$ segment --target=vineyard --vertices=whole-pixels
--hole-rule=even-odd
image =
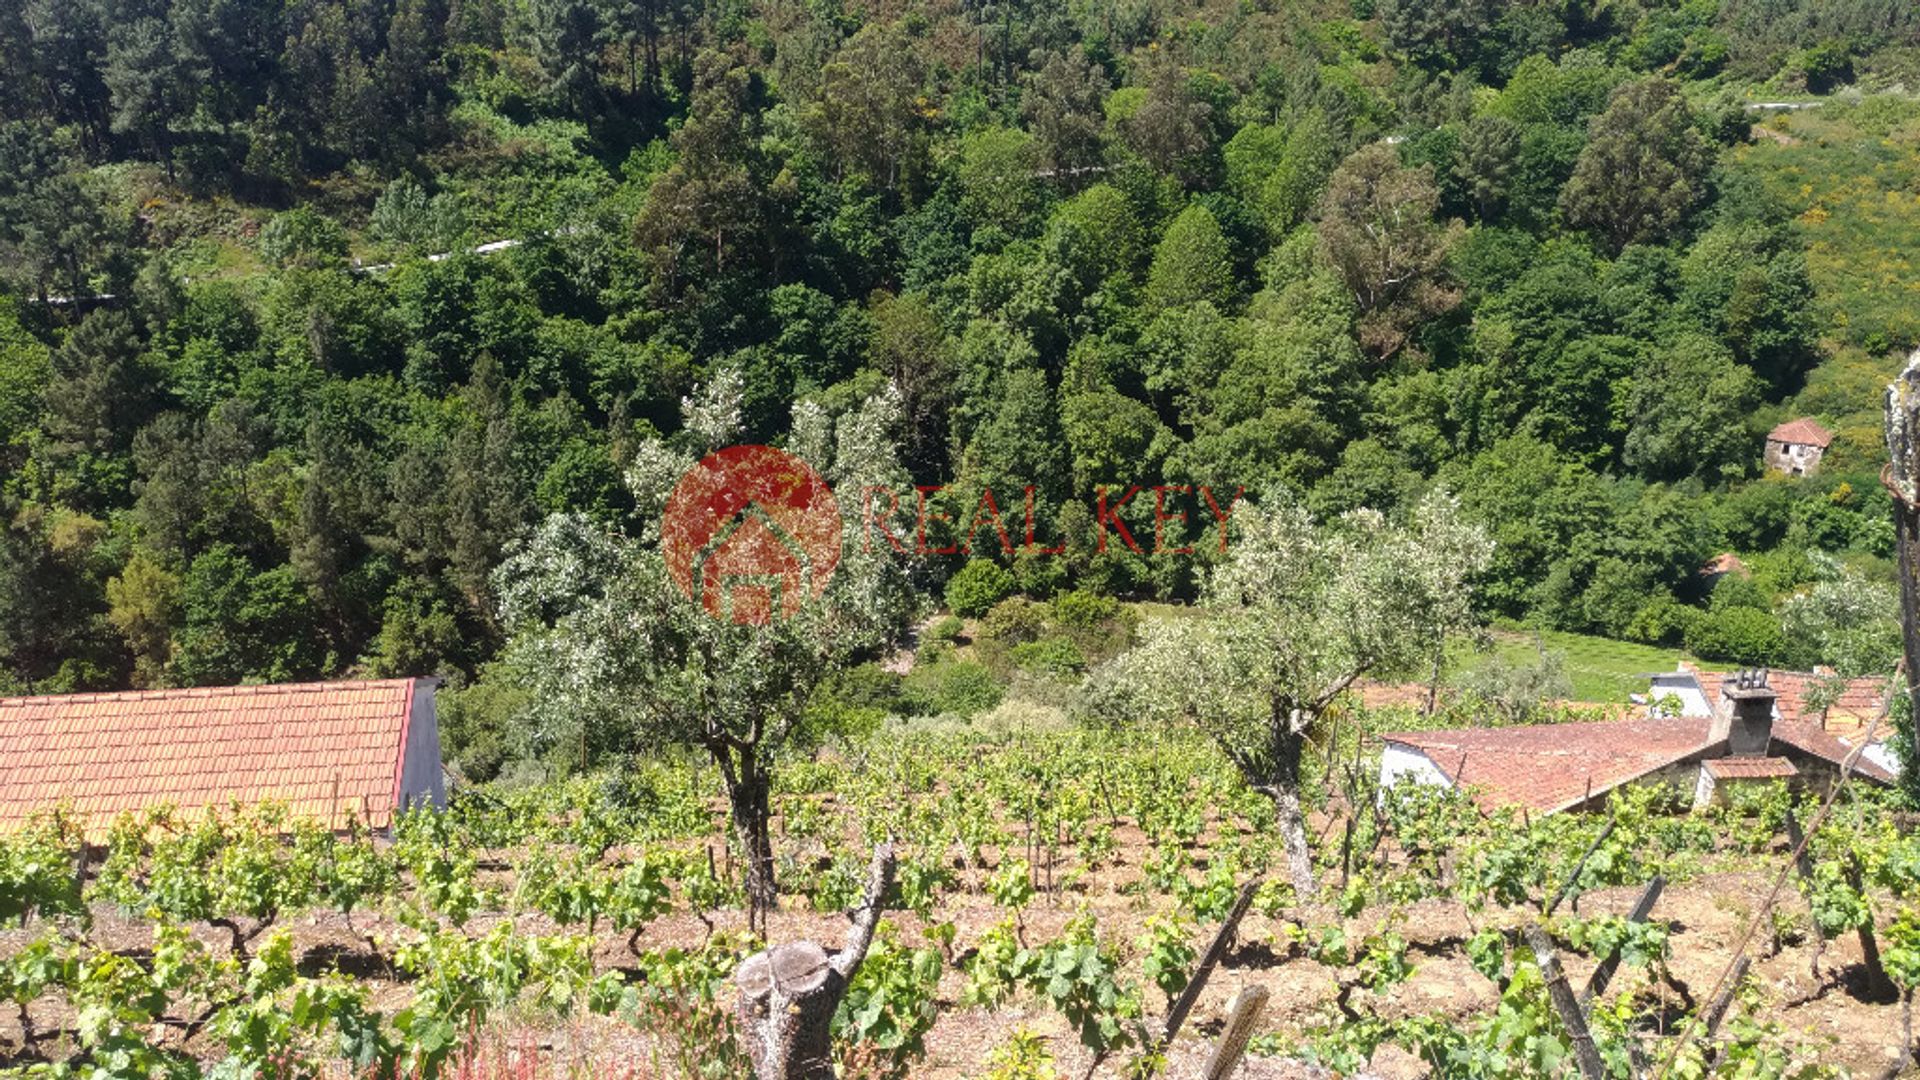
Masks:
[[[1588,1006],[1594,1044],[1612,1075],[1878,1076],[1900,1056],[1904,999],[1920,976],[1920,839],[1902,835],[1876,793],[1849,789],[1806,842],[1812,871],[1763,912],[1768,887],[1788,867],[1794,802],[1777,786],[1699,815],[1682,812],[1677,793],[1654,788],[1618,792],[1607,814],[1521,818],[1423,789],[1347,799],[1363,772],[1341,762],[1313,821],[1322,893],[1308,902],[1283,883],[1271,806],[1196,738],[1068,728],[997,734],[904,729],[784,765],[774,796],[782,903],[768,937],[840,943],[874,843],[891,836],[900,854],[890,909],[832,1024],[841,1076],[1187,1075],[1238,988],[1258,983],[1273,993],[1244,1075],[1291,1075],[1307,1067],[1488,1078],[1572,1074],[1571,1048],[1524,930],[1541,926],[1575,986],[1611,955],[1620,969]],[[160,813],[107,825],[50,814],[0,848],[0,1056],[10,1076],[434,1075],[450,1065],[471,1076],[484,1046],[593,1075],[736,1077],[749,1071],[735,1043],[733,971],[754,950],[715,776],[690,764],[655,763],[545,787],[464,791],[449,812],[406,817],[390,840],[246,810],[190,823]],[[1180,1041],[1162,1048],[1158,1023],[1244,884],[1258,880],[1251,909]],[[1751,961],[1712,1037],[1693,1025],[1752,922]],[[1648,920],[1624,917],[1642,886],[1659,875],[1668,887]],[[1879,986],[1861,950],[1866,927],[1891,986]]]

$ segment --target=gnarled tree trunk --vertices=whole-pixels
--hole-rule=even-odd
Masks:
[[[758,1080],[834,1080],[829,1030],[832,1017],[871,944],[895,870],[895,855],[891,842],[877,848],[869,873],[865,897],[855,916],[846,946],[831,957],[814,941],[784,943],[748,957],[734,975],[741,994],[736,1007],[742,1034]]]
[[[1300,795],[1300,770],[1305,736],[1295,728],[1299,725],[1298,710],[1288,710],[1285,714],[1275,713],[1270,751],[1272,776],[1265,790],[1275,805],[1277,825],[1287,857],[1289,878],[1300,901],[1304,902],[1312,898],[1315,888],[1312,858]]]
[[[777,904],[777,884],[770,832],[770,776],[759,760],[756,748],[722,743],[711,748],[720,767],[727,792],[731,819],[745,864],[745,890],[748,901],[750,930],[764,933],[767,918]]]

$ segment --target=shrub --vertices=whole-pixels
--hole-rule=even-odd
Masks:
[[[259,250],[263,259],[277,268],[313,268],[337,265],[345,261],[348,250],[347,238],[338,224],[307,207],[303,206],[276,215],[259,233]]]
[[[1060,638],[1045,638],[1015,646],[1012,651],[1012,658],[1015,665],[1025,670],[1036,671],[1061,677],[1074,677],[1084,672],[1088,661],[1074,642]]]
[[[1540,647],[1531,654],[1496,653],[1484,663],[1462,675],[1456,682],[1457,689],[1493,711],[1501,722],[1509,724],[1521,723],[1533,718],[1546,701],[1572,697],[1573,686],[1567,671],[1567,657],[1564,652]]]
[[[1120,611],[1119,602],[1113,598],[1082,589],[1062,594],[1051,602],[1053,617],[1064,626],[1082,629],[1095,628],[1116,617]]]
[[[1081,589],[1055,597],[1050,606],[1054,623],[1059,631],[1072,641],[1089,666],[1124,651],[1131,643],[1138,623],[1138,610],[1123,605],[1111,597]]]
[[[952,642],[960,636],[964,626],[963,622],[958,616],[948,615],[936,621],[929,627],[924,636],[925,640],[931,642]]]
[[[808,725],[813,731],[853,739],[870,734],[887,716],[900,708],[900,678],[870,661],[831,675],[816,688],[807,708]]]
[[[509,758],[518,750],[524,755],[531,754],[520,738],[519,717],[525,713],[532,700],[525,691],[509,687],[503,680],[488,680],[463,689],[446,689],[437,694],[439,726],[447,761],[455,765],[464,779],[481,783],[496,778]]]
[[[966,617],[977,617],[987,612],[992,606],[1013,593],[1015,585],[1012,575],[996,563],[987,560],[975,559],[970,561],[948,581],[944,594],[947,605],[954,614]]]
[[[991,640],[1009,645],[1016,645],[1037,640],[1045,631],[1046,605],[1036,604],[1019,597],[1010,597],[994,605],[987,613],[982,626],[983,635]]]
[[[967,719],[991,709],[1000,703],[1003,693],[1002,688],[985,666],[968,661],[955,661],[917,667],[907,679],[905,688],[907,701],[924,714],[951,714]]]
[[[1658,645],[1676,644],[1682,637],[1694,610],[1680,603],[1667,593],[1658,593],[1643,604],[1626,629],[1626,636],[1631,640]]]
[[[1688,650],[1704,659],[1751,664],[1775,664],[1783,651],[1784,639],[1779,620],[1769,612],[1750,607],[1727,607],[1707,611],[1695,617],[1686,631],[1685,643]]]

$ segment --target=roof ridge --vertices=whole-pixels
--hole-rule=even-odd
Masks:
[[[1829,445],[1832,439],[1832,432],[1817,420],[1812,417],[1803,416],[1784,421],[1774,427],[1769,433],[1768,438],[1784,442],[1801,442],[1824,446]]]
[[[0,698],[0,708],[59,702],[82,704],[94,703],[224,697],[248,697],[388,688],[411,687],[420,677],[402,677],[386,679],[340,679],[296,683],[252,684],[200,687],[156,688],[113,691],[86,691],[62,694],[29,695]]]

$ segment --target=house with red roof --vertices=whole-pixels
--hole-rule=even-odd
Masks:
[[[1893,730],[1888,717],[1888,683],[1883,677],[1840,678],[1832,668],[1820,667],[1811,672],[1769,671],[1768,684],[1776,693],[1774,716],[1796,730],[1807,729],[1838,741],[1849,749],[1863,742],[1862,758],[1892,775],[1900,766],[1888,742]],[[1690,717],[1711,717],[1729,674],[1704,670],[1683,661],[1674,672],[1652,674],[1648,693],[1635,696],[1655,712]]]
[[[278,803],[295,816],[345,828],[351,819],[374,829],[389,828],[396,813],[412,807],[445,805],[434,691],[437,679],[404,679],[76,694],[0,699],[0,832],[13,830],[38,811],[62,806],[85,819],[89,835],[104,833],[119,814],[168,805],[187,818],[232,804]]]
[[[1801,418],[1781,423],[1767,435],[1763,456],[1766,467],[1794,476],[1810,475],[1816,471],[1824,452],[1832,440],[1832,434],[1816,421],[1808,418]]]
[[[1693,791],[1696,806],[1723,796],[1729,785],[1783,779],[1802,786],[1827,787],[1847,768],[1872,783],[1892,783],[1892,770],[1853,752],[1856,747],[1805,716],[1784,717],[1766,672],[1712,677],[1713,707],[1705,714],[1660,715],[1612,721],[1384,733],[1380,778],[1382,788],[1405,781],[1470,791],[1484,809],[1515,805],[1536,813],[1599,808],[1611,791],[1631,783],[1672,783]]]

